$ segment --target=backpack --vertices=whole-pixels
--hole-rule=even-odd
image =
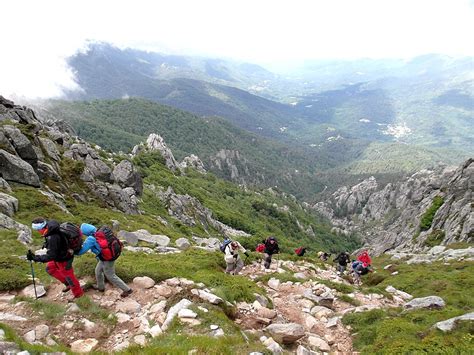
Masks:
[[[302,247],[298,247],[300,248],[295,249],[295,252],[297,256],[303,256],[305,252],[304,248]]]
[[[224,239],[223,243],[220,244],[220,248],[221,252],[225,253],[225,249],[232,241],[233,240],[227,238],[225,239]]]
[[[105,261],[113,261],[117,259],[121,254],[123,248],[123,244],[115,235],[111,229],[107,226],[101,226],[96,232],[94,236],[96,239],[101,249],[101,254],[99,255],[99,259]]]
[[[75,255],[80,251],[82,247],[83,241],[82,233],[79,227],[69,222],[65,222],[59,225],[59,234],[65,238],[67,245],[68,250],[72,250]]]
[[[262,244],[258,244],[256,248],[256,251],[260,253],[263,253],[265,249],[265,244],[261,243]]]

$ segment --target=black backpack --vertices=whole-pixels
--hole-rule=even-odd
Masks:
[[[121,254],[123,248],[123,244],[115,235],[111,229],[107,226],[102,226],[95,232],[95,237],[101,249],[101,253],[99,256],[100,259],[104,261],[113,261],[117,259]]]
[[[66,241],[68,250],[72,250],[73,253],[76,254],[80,251],[82,247],[83,241],[82,233],[79,227],[69,222],[65,222],[59,225],[59,231],[60,235],[64,237]]]

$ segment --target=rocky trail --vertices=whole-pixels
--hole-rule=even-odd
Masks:
[[[72,295],[62,292],[62,285],[53,282],[42,299],[58,306],[57,316],[44,317],[46,310],[33,310],[32,304],[24,298],[14,304],[15,296],[25,295],[34,296],[31,286],[18,293],[0,293],[0,321],[9,325],[28,342],[50,345],[57,343],[68,344],[73,352],[86,352],[97,350],[110,352],[122,350],[133,344],[145,346],[149,340],[165,332],[177,316],[188,334],[203,334],[213,337],[225,336],[224,326],[209,323],[206,314],[210,311],[221,311],[218,305],[227,302],[217,296],[203,284],[180,278],[173,278],[157,283],[148,277],[136,277],[130,285],[135,290],[128,298],[120,298],[120,291],[108,285],[104,294],[91,289],[86,292],[92,302],[67,303]],[[350,327],[344,326],[340,320],[346,312],[358,312],[375,308],[400,306],[412,296],[399,291],[391,300],[379,294],[365,294],[358,290],[349,293],[341,300],[342,293],[333,288],[326,286],[323,281],[333,285],[350,285],[347,281],[337,275],[332,266],[325,270],[305,262],[274,261],[271,270],[265,270],[257,261],[244,267],[242,275],[256,281],[266,292],[267,297],[256,295],[256,301],[251,304],[244,302],[237,302],[235,322],[242,328],[244,337],[253,333],[273,354],[285,353],[308,354],[323,352],[338,353],[349,353],[353,351]],[[278,274],[290,275],[299,281],[279,281]],[[13,343],[9,343],[13,350],[19,348]],[[2,342],[4,351],[7,342]]]

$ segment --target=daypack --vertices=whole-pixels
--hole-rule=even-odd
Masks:
[[[123,244],[115,235],[111,229],[107,226],[103,226],[98,229],[94,235],[101,249],[101,254],[99,255],[99,259],[105,261],[113,261],[117,259],[121,254],[123,248]]]
[[[65,222],[59,225],[59,234],[65,238],[67,244],[68,250],[72,250],[74,254],[78,253],[82,249],[83,240],[82,233],[79,227],[69,222]]]
[[[233,240],[227,238],[225,239],[224,239],[223,243],[220,244],[220,248],[221,252],[225,253],[225,249],[232,241]]]
[[[262,244],[258,244],[256,248],[256,251],[260,253],[263,253],[265,249],[265,244],[261,243]]]
[[[297,256],[303,256],[305,252],[304,248],[302,247],[298,247],[300,248],[295,249],[295,252]]]

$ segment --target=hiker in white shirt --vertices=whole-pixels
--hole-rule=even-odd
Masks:
[[[249,255],[245,248],[243,248],[241,244],[237,241],[233,241],[227,245],[225,249],[225,261],[227,265],[225,272],[234,275],[238,274],[242,270],[244,263],[240,257],[239,252],[243,253],[247,256]]]

